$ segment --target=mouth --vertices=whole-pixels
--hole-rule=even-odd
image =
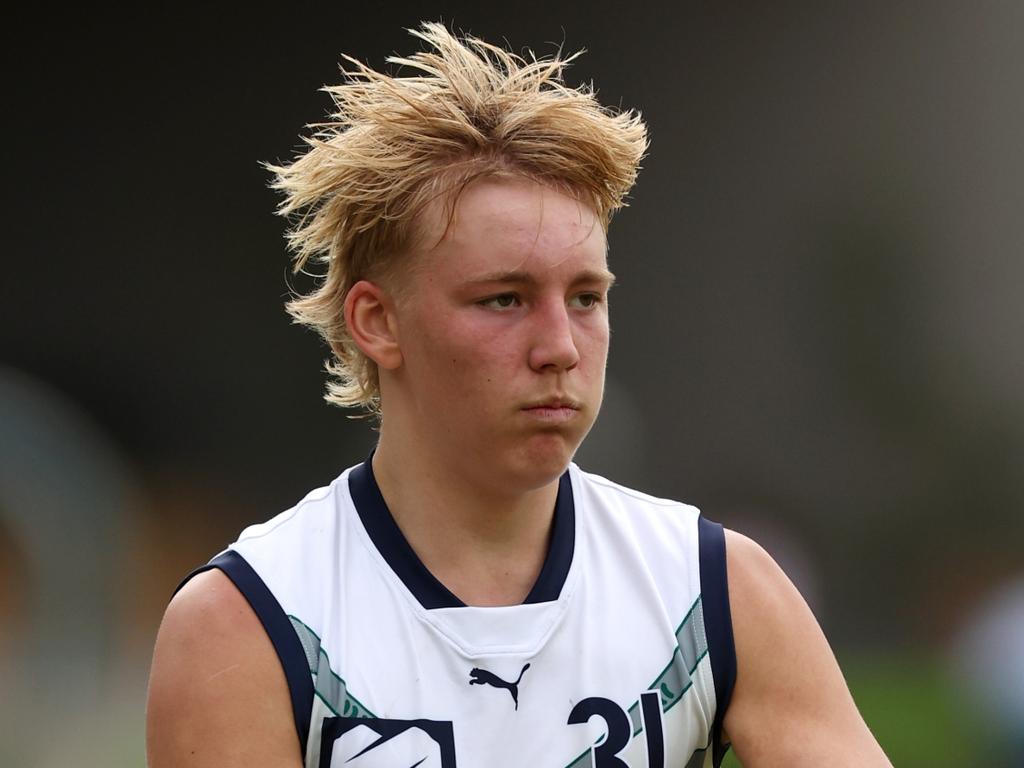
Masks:
[[[555,424],[565,423],[576,417],[582,407],[582,403],[563,397],[555,397],[531,403],[521,409],[526,414],[535,419],[546,423]]]

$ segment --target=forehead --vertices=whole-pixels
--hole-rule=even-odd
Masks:
[[[518,177],[488,177],[471,182],[460,194],[453,208],[437,202],[431,204],[420,218],[421,240],[427,247],[426,262],[432,270],[458,269],[461,273],[492,269],[543,271],[558,268],[604,269],[607,246],[604,230],[592,208],[568,194],[551,186]]]

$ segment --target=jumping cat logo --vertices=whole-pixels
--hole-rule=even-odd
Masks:
[[[434,768],[456,768],[452,723],[448,721],[369,719],[337,717],[325,719],[322,731],[320,768]]]
[[[526,663],[522,668],[517,679],[513,682],[508,682],[503,680],[488,670],[477,668],[471,668],[469,685],[489,685],[496,688],[508,690],[514,702],[514,709],[518,710],[518,697],[519,685],[522,680],[524,673],[530,668],[530,664]]]

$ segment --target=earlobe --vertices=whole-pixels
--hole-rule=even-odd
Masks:
[[[393,370],[402,363],[402,355],[398,340],[394,302],[384,289],[375,283],[365,280],[361,280],[353,285],[347,294],[344,306],[345,321],[351,337],[361,351],[376,363],[382,369]]]

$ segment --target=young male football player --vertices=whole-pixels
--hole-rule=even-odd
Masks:
[[[601,405],[609,336],[606,226],[631,187],[646,146],[646,129],[636,113],[613,114],[560,79],[565,60],[523,60],[477,39],[456,39],[438,24],[425,24],[416,34],[430,47],[398,63],[409,75],[395,78],[356,64],[346,83],[330,89],[337,111],[293,164],[274,168],[286,213],[298,216],[290,237],[300,267],[315,258],[326,263],[326,276],[313,292],[290,303],[292,316],[322,333],[334,352],[329,401],[370,408],[380,414],[380,438],[373,455],[265,524],[255,525],[182,586],[168,608],[157,639],[148,707],[149,766],[360,768],[573,766],[677,768],[717,765],[729,741],[748,766],[885,766],[889,763],[861,720],[816,620],[785,576],[756,544],[701,517],[695,508],[618,486],[570,463]]]

